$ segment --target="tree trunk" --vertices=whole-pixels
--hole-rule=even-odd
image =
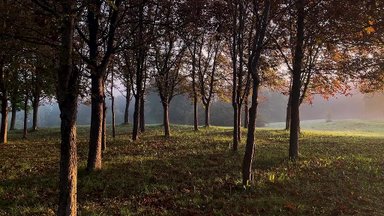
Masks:
[[[111,81],[111,107],[112,123],[112,137],[114,138],[116,137],[116,133],[115,116],[115,98],[113,93],[114,85],[114,73],[112,70],[111,78],[112,76]]]
[[[289,130],[290,129],[291,119],[291,92],[290,92],[287,104],[286,115],[286,121],[285,130]]]
[[[194,94],[194,100],[193,104],[194,108],[194,131],[198,131],[198,110],[197,95],[195,91]]]
[[[248,108],[249,110],[248,103],[248,94],[245,99],[244,108],[244,124],[243,126],[245,129],[248,128],[249,120],[249,112]]]
[[[145,115],[144,104],[145,102],[144,97],[145,96],[141,97],[140,102],[140,119],[139,117],[140,121],[140,132],[143,133],[145,132]]]
[[[192,56],[192,82],[193,100],[193,108],[194,112],[193,116],[194,127],[194,131],[198,131],[198,98],[196,86],[196,49],[197,43],[195,40],[194,44]]]
[[[107,109],[105,99],[104,97],[103,106],[103,112],[102,133],[102,151],[106,150],[107,146],[107,135],[106,118],[106,111]]]
[[[134,140],[134,141],[138,139],[139,126],[140,120],[139,121],[140,115],[140,98],[138,98],[138,96],[139,95],[135,96],[135,103],[133,119],[133,125],[132,140]],[[138,92],[137,94],[139,94]]]
[[[170,130],[169,113],[169,104],[165,103],[163,103],[163,120],[164,132],[164,136],[167,138],[171,137],[170,136]]]
[[[92,102],[91,117],[90,140],[89,145],[89,151],[87,165],[87,171],[93,171],[97,169],[101,169],[102,155],[102,140],[103,126],[104,94],[103,83],[104,81],[102,76],[97,76],[94,72],[91,78],[91,92],[92,96],[91,98]]]
[[[291,118],[290,133],[289,158],[292,160],[296,160],[298,156],[299,140],[299,130],[300,126],[299,111],[300,102],[301,80],[301,70],[303,58],[304,52],[303,54],[304,32],[304,0],[298,0],[296,5],[298,13],[297,18],[297,41],[296,43],[294,60],[293,71],[292,87],[291,94]]]
[[[205,107],[205,127],[210,127],[210,104],[206,104]]]
[[[23,130],[23,139],[26,139],[27,137],[28,121],[27,123],[28,119],[28,95],[27,91],[25,96],[24,103],[24,113]]]
[[[249,56],[248,67],[249,72],[252,76],[253,81],[252,96],[252,103],[251,107],[249,111],[249,120],[247,138],[242,168],[243,185],[249,185],[252,179],[252,164],[254,155],[255,143],[255,133],[257,112],[259,87],[260,83],[259,67],[259,63],[260,57],[262,53],[262,46],[267,29],[269,21],[269,14],[271,2],[270,0],[266,0],[262,14],[262,18],[258,27],[256,27],[261,29],[257,33],[253,42],[255,44],[251,51],[251,55]],[[254,5],[256,8],[256,1],[254,1]]]
[[[249,111],[249,120],[247,136],[247,140],[245,149],[245,153],[243,161],[242,172],[243,181],[243,185],[249,185],[249,184],[252,179],[252,163],[254,155],[255,139],[256,117],[257,117],[258,95],[259,82],[258,81],[254,81],[253,88],[252,99],[252,103],[251,107]]]
[[[33,99],[33,104],[32,102],[33,110],[33,120],[32,131],[36,131],[38,128],[38,112],[40,99],[40,95],[35,95]]]
[[[12,107],[11,118],[10,130],[15,130],[16,119],[17,111],[17,107],[15,103],[12,103]]]
[[[62,3],[64,14],[69,14],[69,16],[63,16],[63,21],[61,37],[61,43],[59,61],[58,80],[57,97],[60,110],[61,126],[60,162],[60,177],[59,188],[60,192],[57,216],[77,216],[77,152],[76,123],[77,111],[78,85],[79,73],[73,70],[72,62],[74,23],[73,7],[75,6],[75,0],[70,0]]]
[[[238,149],[239,140],[238,139],[239,130],[238,125],[238,117],[239,119],[238,112],[238,107],[237,103],[234,103],[233,106],[233,119],[234,123],[233,138],[233,151],[237,151]]]
[[[2,117],[1,120],[0,139],[0,143],[6,144],[7,143],[7,139],[8,131],[7,129],[8,125],[8,104],[7,93],[5,89],[3,89],[1,99],[1,113]]]
[[[77,97],[72,98],[69,94],[65,101],[60,104],[61,114],[61,134],[60,169],[60,193],[58,215],[63,216],[77,216],[77,142],[76,120],[77,106]]]
[[[238,106],[237,112],[238,110],[238,119],[237,117],[238,131],[237,138],[240,144],[241,140],[241,108],[242,108],[240,104]]]
[[[126,98],[125,96],[126,101],[125,105],[124,120],[124,125],[128,125],[129,123],[129,111],[130,99],[131,95],[130,92],[131,92],[130,88],[127,87],[126,92]]]

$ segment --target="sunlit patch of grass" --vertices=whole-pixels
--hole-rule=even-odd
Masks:
[[[78,185],[79,215],[318,215],[362,215],[383,215],[384,175],[384,139],[378,132],[360,131],[329,131],[303,130],[300,136],[300,159],[294,162],[287,161],[289,135],[287,131],[276,129],[256,129],[255,153],[253,186],[244,188],[241,184],[241,165],[243,157],[246,130],[242,130],[242,142],[237,153],[231,151],[232,129],[227,127],[200,128],[196,133],[191,126],[172,126],[172,138],[166,139],[163,135],[161,126],[150,125],[137,142],[131,141],[130,126],[118,126],[115,140],[108,134],[108,146],[103,155],[103,169],[90,174],[85,172],[89,127],[79,127],[79,170]],[[53,215],[57,207],[58,189],[59,129],[42,129],[30,134],[27,140],[21,139],[22,133],[18,131],[10,133],[10,144],[0,146],[0,215]]]

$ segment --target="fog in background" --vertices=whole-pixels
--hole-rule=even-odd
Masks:
[[[363,119],[384,120],[384,95],[379,93],[366,95],[358,93],[349,96],[340,95],[336,97],[326,100],[319,96],[314,97],[312,104],[303,104],[300,109],[301,115],[301,120],[326,119],[336,120],[339,119]],[[279,93],[274,92],[264,91],[260,97],[258,120],[260,126],[264,123],[281,122],[285,121],[287,97]],[[170,106],[170,121],[174,124],[193,124],[193,108],[191,100],[187,96],[181,95],[174,98]],[[232,107],[230,103],[216,101],[211,104],[211,121],[212,125],[223,126],[232,126]],[[162,124],[162,107],[157,93],[151,93],[146,96],[145,113],[145,118],[146,124]],[[58,105],[54,104],[41,106],[39,112],[39,127],[59,127],[60,123]],[[80,103],[78,111],[78,125],[89,125],[91,118],[91,107]],[[122,124],[125,106],[125,98],[122,96],[117,96],[115,102],[116,124]],[[16,128],[22,128],[23,116],[23,112],[17,112]],[[107,99],[107,124],[111,124],[111,117],[110,100]],[[204,111],[202,105],[199,108],[199,117],[201,126],[204,121]],[[132,120],[134,102],[132,99],[129,111],[130,123]],[[29,121],[31,125],[31,114]]]

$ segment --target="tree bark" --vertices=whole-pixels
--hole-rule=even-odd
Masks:
[[[42,91],[42,78],[39,72],[42,68],[37,67],[35,71],[35,74],[32,74],[32,81],[33,85],[31,94],[32,102],[32,107],[33,111],[32,116],[32,131],[36,131],[38,128],[38,112],[40,99]]]
[[[255,138],[256,118],[257,117],[258,95],[259,81],[254,81],[253,87],[252,100],[252,104],[249,111],[249,120],[247,136],[247,140],[245,149],[245,153],[243,161],[242,171],[243,177],[243,185],[249,185],[249,183],[252,179],[252,163],[254,155]]]
[[[238,131],[237,138],[240,144],[241,140],[241,113],[242,109],[241,111],[242,107],[240,103],[238,106],[237,112],[238,110],[238,119],[237,117]]]
[[[134,110],[133,125],[132,140],[134,141],[138,139],[139,132],[140,126],[140,121],[141,101],[144,96],[144,89],[143,87],[145,79],[144,67],[145,63],[146,55],[147,50],[145,46],[141,44],[143,38],[144,28],[144,24],[143,20],[144,14],[143,15],[144,8],[144,4],[141,4],[139,8],[138,32],[138,34],[134,38],[134,43],[140,44],[135,51],[135,57],[136,55],[135,61],[136,67],[135,78],[136,94],[133,90],[133,94],[135,98],[135,105]]]
[[[287,104],[286,115],[286,121],[285,130],[289,130],[290,129],[291,119],[291,92],[290,92]]]
[[[1,119],[0,138],[0,143],[6,144],[7,142],[8,129],[7,131],[8,124],[8,104],[7,89],[6,89],[4,77],[5,77],[4,64],[4,63],[2,60],[0,63],[0,80],[1,100],[1,115],[2,115]]]
[[[239,140],[238,139],[239,134],[238,121],[239,116],[238,115],[238,105],[237,103],[233,103],[233,119],[234,123],[233,138],[233,143],[232,148],[233,146],[233,151],[237,151],[238,149]]]
[[[106,113],[107,109],[105,99],[104,97],[103,106],[103,111],[102,128],[102,151],[106,150],[107,146],[107,135],[106,118]]]
[[[246,130],[248,128],[249,120],[249,114],[248,99],[248,95],[246,95],[244,106],[244,124],[243,126]]]
[[[12,103],[11,119],[10,130],[15,130],[16,119],[17,111],[17,105],[14,103]]]
[[[255,139],[255,133],[257,112],[258,100],[258,94],[260,82],[259,68],[259,64],[260,57],[262,53],[264,40],[268,25],[269,25],[269,14],[270,10],[271,2],[270,0],[265,0],[264,8],[262,13],[262,17],[257,26],[257,30],[255,36],[253,40],[253,46],[249,56],[248,67],[249,72],[252,76],[253,81],[252,96],[252,103],[251,107],[249,111],[249,122],[248,126],[247,139],[245,149],[245,153],[243,161],[242,169],[243,185],[249,185],[252,178],[252,164],[254,155]],[[255,10],[257,7],[255,4],[254,6]],[[256,2],[253,3],[256,4]]]
[[[91,93],[92,97],[91,98],[92,102],[91,115],[91,123],[90,134],[89,151],[87,165],[87,171],[93,171],[97,169],[101,169],[102,163],[101,165],[102,159],[102,144],[103,122],[104,102],[103,104],[104,98],[104,81],[102,76],[98,76],[94,72],[91,76]]]
[[[1,99],[1,113],[2,117],[1,120],[0,139],[0,143],[6,144],[7,143],[8,129],[7,131],[8,123],[8,104],[7,93],[5,89],[3,89]]]
[[[138,139],[139,126],[140,120],[140,102],[139,95],[136,95],[135,98],[135,103],[133,119],[133,125],[132,140],[134,140],[134,141]],[[136,93],[139,94],[139,92]]]
[[[299,138],[299,133],[300,123],[299,114],[301,83],[301,71],[303,58],[304,28],[305,11],[304,10],[304,0],[298,0],[296,4],[297,9],[298,13],[297,18],[297,31],[295,53],[294,57],[293,74],[292,86],[291,95],[291,123],[290,128],[289,157],[291,160],[295,160],[298,158]]]
[[[24,112],[23,129],[23,139],[26,139],[27,137],[27,136],[28,130],[27,132],[28,126],[28,100],[29,100],[28,96],[28,92],[27,91],[25,96],[24,103]]]
[[[139,123],[140,127],[140,132],[143,133],[145,132],[145,117],[144,102],[145,104],[144,96],[142,96],[140,100],[140,125]]]
[[[74,20],[74,6],[76,5],[74,0],[68,0],[61,3],[63,7],[63,13],[69,16],[63,16],[62,22],[61,43],[59,59],[58,81],[57,96],[60,110],[61,126],[60,162],[60,177],[59,188],[60,192],[57,216],[77,216],[77,152],[76,123],[77,111],[78,85],[79,75],[78,71],[73,70],[72,60],[73,46]]]
[[[206,104],[205,107],[205,127],[210,127],[210,104]]]
[[[193,107],[194,111],[194,131],[198,131],[198,105],[197,100],[198,100],[196,92],[194,92],[194,98],[193,105],[194,109]]]
[[[124,125],[128,125],[129,123],[129,110],[130,102],[131,92],[130,88],[127,87],[126,92],[126,98],[125,96],[126,101],[125,105],[124,118]]]
[[[111,78],[111,107],[112,123],[112,137],[115,138],[116,136],[116,132],[115,115],[115,98],[113,93],[114,87],[114,73],[112,69]]]
[[[192,82],[193,100],[193,108],[194,112],[193,116],[194,127],[194,131],[198,131],[198,98],[196,86],[196,57],[197,41],[195,41],[192,53]]]
[[[35,95],[34,96],[32,105],[33,107],[33,118],[32,123],[33,123],[32,127],[32,131],[36,131],[38,128],[38,112],[39,108],[40,96],[39,94]]]
[[[163,103],[163,120],[164,132],[164,136],[167,138],[171,137],[170,136],[170,130],[169,113],[169,104],[165,103]]]

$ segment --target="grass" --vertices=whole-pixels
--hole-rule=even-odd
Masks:
[[[78,199],[79,215],[384,215],[384,141],[379,128],[370,132],[363,129],[359,132],[347,130],[337,132],[310,130],[304,130],[301,136],[300,159],[295,163],[287,161],[288,147],[288,133],[282,130],[272,129],[260,129],[256,131],[257,140],[253,186],[245,189],[241,185],[241,165],[244,148],[243,144],[237,154],[230,151],[232,129],[220,127],[201,128],[199,132],[193,132],[192,127],[178,126],[172,127],[172,138],[163,139],[161,128],[157,126],[150,126],[138,142],[132,142],[128,135],[129,128],[120,126],[115,140],[108,138],[108,148],[103,157],[103,170],[90,174],[85,173],[87,150],[88,127],[79,127],[79,162]],[[59,129],[43,129],[29,134],[28,140],[22,140],[20,131],[12,132],[9,138],[10,144],[0,146],[0,215],[54,215],[58,198]]]

